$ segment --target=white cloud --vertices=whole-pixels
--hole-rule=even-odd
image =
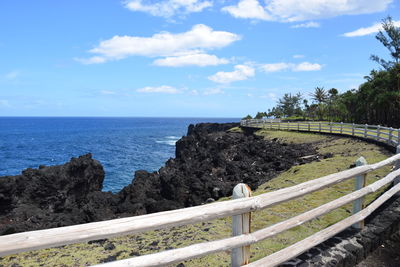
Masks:
[[[88,59],[82,58],[73,58],[77,61],[81,63],[86,65],[91,64],[97,64],[106,62],[106,58],[105,58],[98,56],[93,56],[95,57],[87,58]]]
[[[298,64],[281,62],[280,63],[264,64],[260,66],[261,70],[265,72],[276,72],[280,71],[289,70],[297,72],[304,71],[316,71],[321,69],[322,65],[315,63],[303,62]]]
[[[293,58],[297,59],[302,58],[306,57],[304,56],[306,55],[296,54],[298,55],[293,55]]]
[[[290,22],[329,18],[344,15],[349,15],[366,14],[380,12],[386,10],[389,4],[393,2],[393,0],[312,0],[275,0],[265,1],[266,5],[263,7],[258,0],[240,0],[236,6],[230,6],[222,8],[222,10],[228,12],[233,16],[239,18],[259,19],[263,20],[280,21]]]
[[[18,71],[12,71],[8,73],[6,73],[4,77],[9,80],[15,80],[20,74],[20,72]]]
[[[393,0],[378,0],[380,1],[372,0],[272,0],[267,9],[272,13],[287,21],[300,21],[313,19],[328,18],[344,15],[353,15],[374,13],[384,11]]]
[[[173,94],[177,94],[181,92],[182,91],[178,89],[170,86],[162,85],[164,86],[154,87],[149,86],[142,88],[138,89],[135,91],[142,93],[158,93]]]
[[[202,94],[207,95],[213,95],[220,94],[224,94],[224,91],[219,88],[214,88],[212,89],[207,90]]]
[[[293,67],[293,71],[316,71],[321,70],[322,66],[322,65],[315,63],[303,62],[299,64],[295,64]]]
[[[320,26],[320,24],[316,22],[311,21],[309,22],[308,22],[300,24],[292,25],[291,28],[319,28]]]
[[[241,38],[239,35],[229,32],[223,31],[215,31],[211,28],[203,24],[199,24],[192,27],[192,29],[186,32],[175,34],[167,32],[162,32],[149,37],[125,36],[114,36],[113,38],[103,41],[96,47],[90,50],[89,52],[96,55],[87,59],[75,59],[85,64],[98,63],[103,63],[110,60],[119,60],[131,56],[163,57],[188,55],[193,54],[200,54],[205,50],[220,48],[227,46]]]
[[[261,66],[261,69],[266,72],[275,72],[285,70],[290,68],[291,66],[292,65],[288,63],[284,63],[283,62],[279,63],[265,64]]]
[[[217,56],[213,55],[206,54],[200,53],[202,54],[192,54],[179,56],[169,57],[164,58],[155,60],[153,63],[158,66],[164,66],[175,67],[188,66],[192,65],[193,66],[201,66],[199,67],[208,66],[214,66],[222,64],[226,64],[229,63],[229,60],[222,58],[218,58]]]
[[[222,8],[222,12],[227,12],[236,18],[261,19],[259,20],[273,20],[273,19],[260,4],[257,0],[242,0],[235,6],[227,6]]]
[[[351,32],[344,33],[342,36],[349,37],[357,37],[364,36],[376,33],[380,31],[381,30],[383,30],[382,25],[381,23],[375,23],[375,24],[369,27],[361,28]],[[400,27],[400,21],[393,21],[393,22],[396,27]]]
[[[125,3],[125,7],[133,11],[139,11],[143,12],[148,13],[154,16],[158,16],[168,18],[178,14],[183,14],[183,15],[191,13],[200,12],[204,9],[212,6],[213,5],[212,1],[190,0],[169,0],[159,1],[155,3],[151,3],[145,4],[142,2],[149,2],[151,1],[136,0],[132,0]]]
[[[255,75],[255,69],[249,66],[245,65],[238,65],[234,66],[235,71],[230,72],[217,72],[217,73],[213,75],[208,77],[209,80],[219,83],[230,83],[236,81],[245,80]]]

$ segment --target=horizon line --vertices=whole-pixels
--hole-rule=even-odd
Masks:
[[[28,116],[24,115],[20,116],[4,116],[0,115],[0,118],[175,118],[196,119],[240,119],[240,117],[211,117],[203,116],[205,117],[190,116],[186,117],[180,116],[170,116],[172,117],[166,116]]]

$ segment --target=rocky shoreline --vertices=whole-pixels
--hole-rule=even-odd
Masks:
[[[117,193],[101,192],[105,174],[102,165],[89,154],[74,158],[66,164],[51,167],[41,166],[37,169],[25,169],[21,175],[0,177],[0,235],[32,230],[43,229],[144,214],[198,205],[216,200],[222,197],[230,196],[233,187],[240,182],[246,183],[253,189],[293,166],[310,162],[314,158],[305,156],[317,154],[313,147],[305,144],[291,144],[281,143],[276,140],[267,140],[251,133],[229,132],[228,130],[239,125],[234,123],[219,124],[213,123],[189,125],[188,134],[176,142],[176,156],[167,161],[165,165],[156,172],[136,171],[133,182]]]

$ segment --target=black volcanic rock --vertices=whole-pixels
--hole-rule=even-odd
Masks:
[[[238,123],[200,123],[195,125],[191,124],[189,126],[187,135],[203,135],[216,132],[224,132],[232,128],[240,126],[240,124]]]
[[[309,145],[281,144],[275,141],[268,141],[256,135],[245,135],[241,133],[230,133],[224,131],[238,124],[221,125],[215,124],[199,124],[189,126],[188,135],[179,140],[176,144],[176,157],[167,161],[166,165],[157,172],[149,173],[145,171],[136,171],[134,181],[118,193],[122,205],[120,211],[126,213],[134,204],[141,208],[138,214],[155,212],[197,205],[204,203],[211,199],[216,199],[230,195],[234,186],[238,183],[242,182],[247,184],[253,189],[294,165],[304,163],[303,156],[316,153]]]
[[[21,175],[13,176],[0,177],[0,233],[10,233],[14,232],[60,226],[86,222],[88,221],[86,212],[82,208],[88,200],[89,195],[101,191],[104,178],[104,170],[100,163],[92,158],[90,154],[76,158],[72,158],[71,161],[63,165],[48,167],[41,166],[39,169],[27,169],[23,171]]]
[[[0,235],[23,231],[49,228],[149,213],[198,205],[230,195],[234,186],[241,182],[246,183],[253,189],[294,165],[303,163],[307,160],[300,157],[316,153],[310,145],[282,144],[276,141],[268,141],[256,135],[228,132],[227,130],[238,125],[237,123],[227,124],[206,123],[208,124],[189,125],[188,134],[176,143],[176,157],[169,159],[159,171],[150,173],[142,170],[136,172],[132,183],[116,194],[109,192],[101,192],[104,175],[103,168],[99,162],[93,159],[90,154],[75,158],[63,165],[48,167],[42,166],[38,169],[26,169],[21,175],[0,177]]]

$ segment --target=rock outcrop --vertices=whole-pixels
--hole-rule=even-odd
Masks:
[[[226,131],[239,124],[199,124],[189,126],[188,135],[176,142],[176,157],[169,160],[159,171],[150,173],[142,170],[136,172],[132,183],[115,194],[101,191],[104,177],[103,168],[99,162],[93,159],[90,154],[75,158],[63,165],[48,167],[42,166],[38,169],[26,169],[21,175],[0,177],[0,235],[23,231],[41,229],[97,221],[119,217],[137,215],[197,205],[215,200],[230,195],[233,187],[240,182],[246,183],[253,189],[294,165],[313,160],[302,157],[316,153],[310,145],[283,144],[276,141],[268,141],[259,136]]]
[[[104,178],[104,173],[102,165],[97,161],[92,159],[90,154],[76,158],[72,158],[71,161],[63,165],[47,167],[42,165],[37,169],[27,169],[23,171],[21,175],[13,176],[0,177],[0,233],[4,234],[35,229],[64,226],[88,221],[86,212],[83,208],[90,194],[101,191]]]
[[[129,212],[130,207],[135,205],[144,213],[148,213],[197,205],[231,195],[233,187],[238,183],[242,182],[247,184],[253,189],[294,165],[306,162],[301,157],[316,153],[309,145],[282,144],[276,141],[268,141],[256,135],[245,135],[241,133],[227,132],[221,126],[212,124],[202,124],[189,127],[188,135],[179,140],[176,144],[176,157],[167,161],[166,165],[157,172],[149,173],[145,171],[137,171],[132,184],[124,188],[119,194],[122,204],[120,212]]]

